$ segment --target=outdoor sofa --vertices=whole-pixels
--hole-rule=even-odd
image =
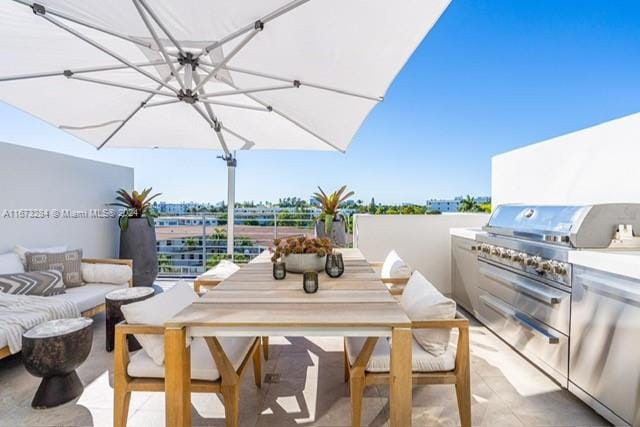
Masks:
[[[65,293],[49,296],[15,295],[0,292],[0,359],[7,357],[20,351],[21,347],[18,337],[26,329],[52,319],[78,316],[93,317],[105,310],[105,295],[114,290],[132,286],[132,260],[110,259],[90,259],[82,258],[82,285],[65,289]],[[13,257],[9,254],[0,254],[0,274],[11,274],[24,272],[24,266],[20,263],[13,262]],[[20,260],[20,249],[15,249],[15,256]],[[59,251],[64,251],[67,247],[58,247]]]

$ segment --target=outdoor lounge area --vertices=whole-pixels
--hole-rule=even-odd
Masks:
[[[640,427],[640,167],[640,87],[637,82],[640,5],[633,1],[319,0],[1,0],[0,11],[0,427],[271,426]]]

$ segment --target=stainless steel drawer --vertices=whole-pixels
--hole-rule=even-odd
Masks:
[[[567,386],[569,341],[567,336],[527,316],[519,310],[481,289],[479,296],[479,317],[482,322],[505,341],[519,351],[533,363],[566,387]]]
[[[480,288],[508,303],[520,311],[550,326],[568,336],[570,329],[570,293],[529,278],[505,270],[483,261],[479,261],[479,284]]]

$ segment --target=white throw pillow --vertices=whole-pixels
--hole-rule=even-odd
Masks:
[[[81,263],[81,267],[83,282],[88,283],[124,284],[132,278],[132,270],[128,265],[110,264]]]
[[[403,292],[400,303],[408,317],[413,321],[438,320],[449,320],[455,318],[456,312],[456,303],[451,299],[444,296],[419,272],[415,271],[411,276]],[[447,349],[449,343],[451,331],[449,327],[444,329],[413,329],[413,336],[424,350],[436,356],[442,355]]]
[[[13,252],[8,253],[0,255],[0,274],[5,274],[24,273],[25,269],[23,264],[17,254]]]
[[[239,270],[240,270],[240,266],[228,260],[221,260],[216,266],[204,273],[199,277],[204,278],[210,278],[223,280],[227,278]]]
[[[189,285],[181,282],[168,290],[151,298],[122,306],[121,310],[128,324],[138,324],[158,326],[162,326],[170,319],[182,310],[198,299],[198,296]],[[135,337],[152,360],[159,366],[163,366],[165,357],[164,346],[164,337],[159,335],[136,335]]]
[[[392,278],[409,277],[411,274],[411,268],[407,263],[403,261],[395,250],[391,250],[385,259],[381,270],[380,277],[383,278]]]
[[[24,267],[26,267],[26,252],[37,253],[62,253],[68,251],[68,245],[50,247],[46,248],[28,248],[18,245],[16,245],[13,250],[19,257]]]

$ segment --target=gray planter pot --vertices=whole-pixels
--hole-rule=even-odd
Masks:
[[[158,266],[155,229],[149,225],[147,218],[130,218],[127,231],[121,231],[120,238],[120,259],[133,259],[133,286],[152,286],[157,276]]]
[[[310,271],[314,271],[318,272],[324,269],[326,260],[326,256],[321,257],[316,254],[291,254],[283,257],[283,261],[285,262],[286,270],[293,273],[302,273]]]
[[[335,247],[347,247],[347,235],[346,224],[342,218],[338,218],[333,220],[333,227],[330,236],[327,236],[325,229],[325,222],[326,221],[322,220],[316,223],[315,229],[315,233],[316,237],[320,238],[325,237],[330,237],[332,242]]]

